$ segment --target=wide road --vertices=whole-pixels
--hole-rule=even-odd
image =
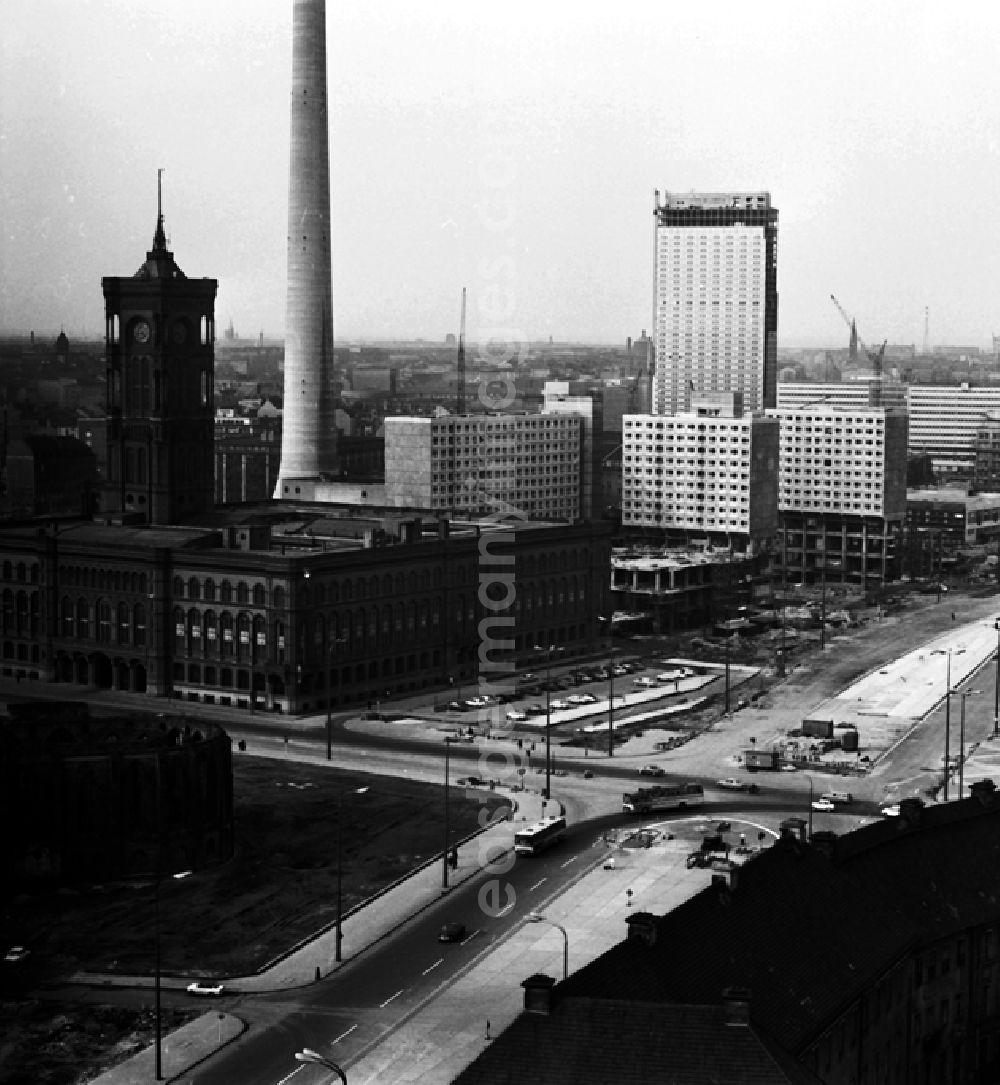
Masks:
[[[562,844],[539,856],[519,857],[511,866],[504,860],[451,891],[436,905],[410,920],[394,934],[368,949],[327,979],[300,990],[224,999],[217,1004],[249,1020],[247,1036],[177,1080],[200,1085],[237,1081],[246,1085],[273,1085],[291,1078],[298,1085],[312,1085],[330,1079],[320,1069],[294,1062],[294,1052],[305,1047],[328,1049],[334,1043],[336,1056],[346,1062],[356,1060],[482,954],[491,951],[521,923],[528,912],[544,910],[548,902],[605,857],[603,832],[626,825],[636,827],[664,819],[664,813],[637,820],[618,813],[571,826]],[[803,812],[797,797],[735,795],[707,803],[701,811],[711,819],[743,814],[758,822],[775,823],[792,812]],[[462,923],[467,933],[460,943],[440,944],[437,937],[444,923]]]

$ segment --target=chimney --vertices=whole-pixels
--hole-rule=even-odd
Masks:
[[[547,1015],[551,1014],[553,1002],[553,988],[556,982],[554,978],[540,973],[536,973],[522,981],[521,985],[524,990],[524,1011],[528,1013]]]
[[[813,833],[810,842],[816,849],[821,854],[829,860],[833,859],[836,847],[836,843],[838,836],[835,832],[828,830],[821,830]]]
[[[988,779],[984,779],[975,782],[970,785],[970,795],[978,800],[985,807],[992,807],[997,799],[996,786],[992,780]]]
[[[750,1021],[750,1005],[751,993],[748,988],[731,986],[724,989],[722,993],[722,1003],[726,1026],[734,1027],[749,1027]]]
[[[924,806],[923,800],[918,797],[909,797],[901,800],[899,804],[900,809],[899,820],[907,825],[908,827],[915,828],[921,823]]]
[[[649,946],[655,945],[657,932],[657,917],[650,912],[642,911],[626,916],[627,934],[627,939],[639,939]]]

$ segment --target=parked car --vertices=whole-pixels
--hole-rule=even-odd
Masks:
[[[824,812],[833,812],[836,808],[834,803],[828,799],[824,798],[820,798],[820,799],[813,801],[811,805],[814,810]]]
[[[571,704],[580,705],[595,703],[597,700],[596,696],[586,693],[570,695],[567,699]]]
[[[666,771],[662,767],[655,765],[645,765],[639,769],[639,774],[645,776],[658,777],[662,777],[666,775]]]
[[[477,696],[467,699],[465,702],[466,706],[470,708],[480,708],[487,707],[491,704],[489,698],[481,696]]]
[[[706,851],[697,851],[689,854],[686,859],[686,864],[687,868],[700,867],[710,867],[714,858],[712,854]]]
[[[464,938],[466,934],[466,928],[464,924],[457,922],[450,922],[443,925],[440,930],[438,937],[438,941],[442,943],[452,943],[461,942]]]
[[[641,676],[633,679],[633,684],[638,687],[647,688],[654,687],[658,684],[655,679],[648,676]]]
[[[594,774],[591,770],[588,769],[583,772],[583,779],[592,779]]]
[[[506,712],[506,719],[510,721],[522,721],[527,719],[527,714],[525,711],[518,709],[511,709]]]
[[[223,984],[219,983],[208,983],[201,981],[194,981],[186,987],[187,993],[194,995],[216,997],[221,996],[224,990]]]
[[[550,702],[550,706],[552,710],[565,710],[573,707],[571,703],[567,700],[557,699]]]
[[[30,951],[25,947],[20,945],[16,945],[10,947],[6,953],[4,959],[5,963],[18,963],[23,961],[30,955]]]

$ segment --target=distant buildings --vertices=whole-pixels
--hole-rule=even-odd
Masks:
[[[652,394],[653,414],[674,414],[688,409],[691,391],[740,391],[749,412],[774,406],[777,375],[777,209],[772,208],[768,192],[665,194],[662,202],[656,193],[654,301],[655,371]]]
[[[910,385],[907,390],[910,425],[909,449],[913,453],[928,454],[932,459],[935,472],[942,480],[948,477],[972,479],[975,475],[977,438],[980,431],[991,415],[1000,414],[1000,387],[984,387],[933,385]]]

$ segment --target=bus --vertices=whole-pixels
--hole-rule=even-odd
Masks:
[[[644,814],[672,809],[696,808],[704,803],[704,787],[699,783],[685,782],[641,788],[636,791],[623,793],[623,813]]]
[[[555,844],[562,839],[566,830],[566,817],[561,815],[551,817],[515,832],[514,839],[514,849],[516,854],[536,854]]]

